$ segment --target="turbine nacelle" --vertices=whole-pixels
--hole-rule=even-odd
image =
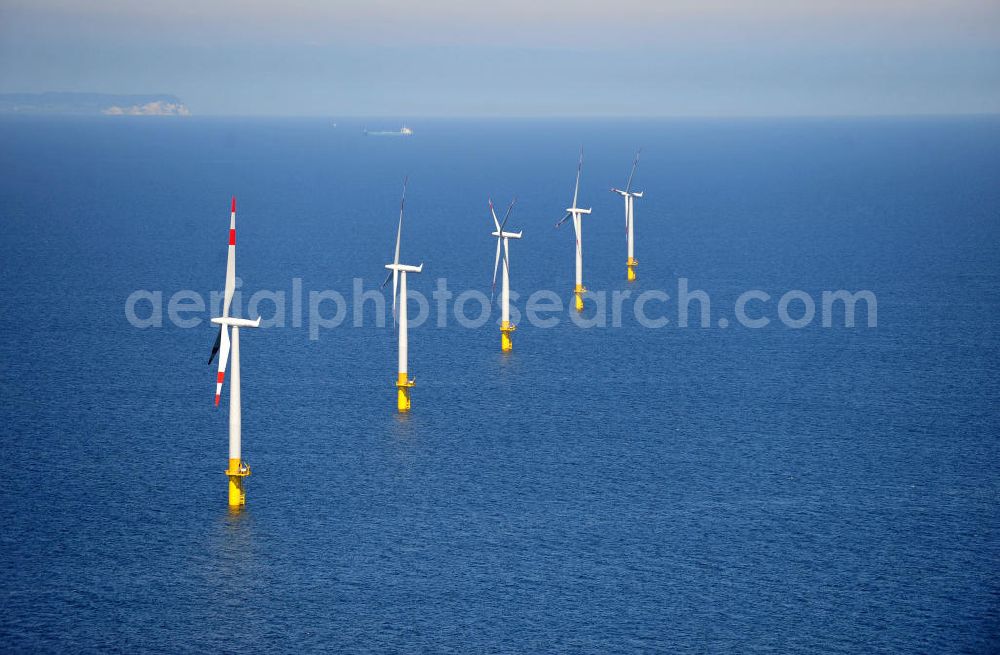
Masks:
[[[643,198],[643,192],[631,191],[626,191],[616,188],[612,188],[611,191],[617,193],[624,197],[632,196],[631,197]]]
[[[423,262],[419,266],[415,266],[399,264],[386,264],[385,267],[388,270],[398,272],[422,273]]]
[[[580,208],[573,207],[565,209],[568,214],[591,214],[593,209],[586,209]]]
[[[498,238],[513,239],[518,239],[522,238],[522,232],[513,233],[511,232],[501,232],[494,231],[490,235]]]
[[[211,318],[211,322],[216,324],[233,327],[259,328],[262,318],[258,317],[256,320],[228,317]]]

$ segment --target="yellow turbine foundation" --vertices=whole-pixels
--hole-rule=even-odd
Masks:
[[[237,509],[245,505],[244,478],[250,475],[250,467],[239,459],[229,459],[229,469],[225,472],[228,477],[229,482],[228,487],[228,504],[231,509]]]
[[[633,258],[628,258],[627,263],[627,280],[631,282],[636,280],[635,268],[638,264],[638,261]]]
[[[411,407],[410,390],[415,384],[413,380],[408,380],[407,373],[399,373],[396,385],[398,389],[397,398],[397,408],[399,412],[404,413],[408,412]]]
[[[574,289],[575,301],[575,308],[577,312],[582,312],[584,308],[584,304],[582,294],[588,290],[582,285],[577,285]]]
[[[510,352],[512,349],[512,342],[510,333],[516,330],[516,327],[508,321],[503,321],[500,328],[501,334],[501,347],[503,352]]]

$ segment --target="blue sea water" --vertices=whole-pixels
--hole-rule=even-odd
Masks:
[[[0,648],[5,651],[259,651],[319,649],[343,652],[693,652],[984,653],[1000,651],[1000,329],[1000,122],[998,118],[696,121],[425,121],[411,138],[365,138],[354,124],[314,120],[17,119],[0,121]],[[290,318],[293,277],[309,290],[378,288],[391,257],[402,177],[410,175],[402,260],[426,265],[409,287],[429,295],[440,277],[454,290],[490,290],[494,248],[485,200],[519,198],[509,226],[525,231],[511,249],[513,288],[523,295],[549,288],[568,300],[573,282],[573,230],[552,228],[570,201],[579,145],[586,146],[580,203],[595,209],[584,225],[585,282],[592,291],[626,289],[622,202],[608,187],[624,184],[635,146],[644,148],[635,184],[646,193],[636,204],[638,280],[630,289],[669,292],[666,328],[646,329],[626,309],[621,327],[580,329],[566,316],[551,330],[521,322],[511,356],[500,355],[497,325],[436,327],[436,316],[411,332],[412,414],[395,413],[395,335],[371,316],[310,337],[307,326],[242,331],[244,457],[253,468],[246,510],[233,516],[226,508],[227,409],[213,407],[215,367],[205,364],[216,332],[206,323],[184,330],[166,321],[167,299],[181,289],[207,294],[223,285],[230,194],[239,196],[237,267],[245,297],[262,288],[286,292]],[[819,299],[823,290],[870,290],[877,295],[877,327],[855,326],[789,328],[777,320],[776,299],[793,288]],[[712,327],[678,327],[674,302],[679,277],[711,296]],[[163,293],[164,328],[138,329],[125,318],[126,298],[139,288]],[[765,290],[773,300],[753,307],[772,323],[754,330],[732,321],[734,299],[749,288]]]

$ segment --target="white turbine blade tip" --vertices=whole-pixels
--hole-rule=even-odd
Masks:
[[[500,224],[497,216],[495,210],[495,208],[492,202],[492,198],[489,201],[489,207],[492,218],[498,231],[500,231]]]

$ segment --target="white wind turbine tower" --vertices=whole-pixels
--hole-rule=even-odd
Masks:
[[[498,220],[491,198],[488,205],[497,231],[491,234],[497,238],[497,246],[491,296],[491,302],[495,293],[497,271],[501,258],[501,249],[503,253],[503,267],[501,297],[501,347],[503,352],[508,352],[512,350],[512,344],[510,333],[517,328],[510,323],[509,306],[509,239],[518,239],[522,238],[522,232],[505,232],[504,228],[509,217],[516,200],[512,200],[501,222]]]
[[[572,216],[576,239],[576,270],[574,294],[575,298],[575,307],[577,311],[583,311],[583,301],[582,294],[587,291],[582,282],[582,215],[591,213],[592,209],[584,209],[577,207],[578,192],[583,160],[583,152],[581,148],[572,207],[566,209],[566,214],[556,225],[557,229]]]
[[[408,355],[407,279],[407,272],[418,273],[422,272],[423,262],[418,266],[403,265],[399,263],[401,234],[407,179],[404,179],[403,193],[401,201],[399,219],[395,249],[394,262],[385,266],[391,272],[383,283],[383,289],[391,276],[393,281],[393,314],[396,318],[397,285],[398,281],[399,300],[400,304],[398,316],[398,347],[397,408],[399,412],[404,413],[409,411],[411,406],[410,390],[415,384],[414,380],[409,379],[407,363]]]
[[[231,509],[240,507],[245,504],[245,494],[243,488],[243,479],[250,474],[250,468],[241,459],[241,409],[239,332],[241,327],[258,328],[262,319],[251,320],[229,317],[230,308],[235,289],[236,200],[234,195],[232,199],[226,277],[222,313],[221,317],[213,318],[212,322],[220,325],[220,331],[210,355],[209,364],[219,353],[219,361],[215,399],[215,406],[219,404],[227,363],[231,351],[232,361],[230,382],[229,437],[229,460],[226,474],[229,480],[228,491],[228,503]],[[229,328],[233,329],[231,340],[229,334]]]
[[[614,188],[610,190],[623,196],[625,200],[625,214],[627,245],[627,281],[633,281],[636,279],[635,268],[639,262],[634,257],[634,198],[643,198],[643,192],[635,191],[631,191],[631,185],[637,166],[641,149],[636,152],[633,164],[627,183],[625,190]]]

